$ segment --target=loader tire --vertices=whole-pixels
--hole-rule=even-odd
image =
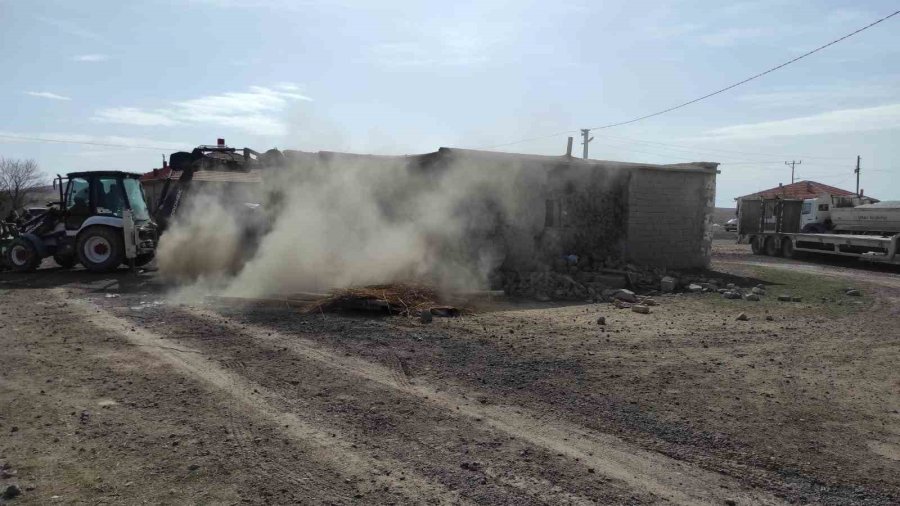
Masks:
[[[76,248],[79,260],[85,268],[93,272],[102,273],[110,272],[118,268],[124,262],[124,242],[122,230],[105,226],[93,226],[81,232],[78,238]]]
[[[149,263],[154,259],[155,255],[154,253],[148,253],[144,254],[140,254],[135,257],[135,267],[141,267]]]
[[[56,263],[62,268],[67,269],[71,269],[77,264],[78,260],[76,256],[74,254],[70,255],[54,255],[53,258]]]
[[[18,237],[11,242],[7,250],[6,261],[8,265],[13,271],[20,272],[31,272],[37,269],[41,262],[41,258],[33,243],[29,240],[22,237]]]

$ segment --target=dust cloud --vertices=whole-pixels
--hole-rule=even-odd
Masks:
[[[326,162],[319,158],[313,163],[287,163],[285,167],[265,168],[262,184],[247,199],[261,205],[257,209],[235,201],[234,194],[207,187],[190,196],[190,203],[161,237],[157,256],[161,274],[193,292],[197,290],[231,296],[254,297],[302,292],[320,292],[336,288],[395,282],[425,283],[450,292],[487,288],[489,274],[504,262],[507,249],[504,238],[510,217],[527,212],[522,195],[529,185],[517,167],[506,166],[496,172],[463,162],[447,166],[424,168],[398,157],[337,156]],[[247,220],[246,213],[257,215]]]

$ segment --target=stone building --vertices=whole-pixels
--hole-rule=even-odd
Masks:
[[[412,174],[425,174],[432,178],[457,177],[461,169],[484,171],[504,180],[503,193],[515,195],[515,206],[500,205],[501,196],[489,193],[474,195],[468,208],[479,209],[479,216],[472,219],[472,235],[503,245],[503,268],[522,270],[539,270],[563,261],[576,261],[580,267],[589,269],[626,263],[673,269],[707,267],[710,257],[717,163],[701,162],[662,165],[579,159],[567,156],[545,156],[446,148],[440,148],[437,152],[407,156],[380,156],[327,152],[284,151],[285,160],[302,165],[328,164],[331,170],[339,170],[341,163],[366,164],[374,169],[403,163]],[[489,220],[483,219],[483,209],[494,209],[497,216]],[[480,248],[484,241],[473,241]]]

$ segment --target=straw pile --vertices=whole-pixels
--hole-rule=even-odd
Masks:
[[[397,283],[399,284],[375,285],[358,288],[351,288],[335,290],[327,297],[318,301],[309,308],[307,312],[327,312],[339,310],[366,310],[406,316],[415,316],[425,313],[429,313],[439,316],[456,316],[465,311],[459,308],[443,304],[440,294],[433,288],[425,286]]]

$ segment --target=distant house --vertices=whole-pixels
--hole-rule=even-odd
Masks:
[[[849,197],[857,195],[855,192],[849,191],[813,181],[805,181],[805,180],[787,185],[783,185],[736,198],[734,199],[739,202],[745,199],[771,199],[776,197],[786,199],[812,199],[822,195],[843,196]]]
[[[140,179],[144,190],[146,200],[151,213],[154,213],[158,207],[162,189],[166,180],[171,176],[172,170],[164,160],[162,168],[153,170],[142,175]]]

